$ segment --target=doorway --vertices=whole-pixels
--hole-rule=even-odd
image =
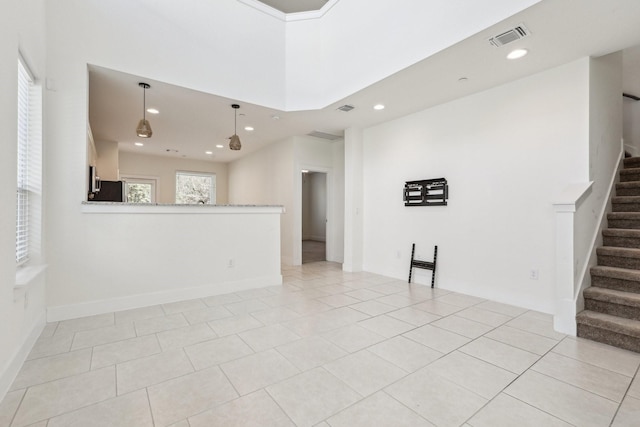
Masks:
[[[323,172],[307,171],[302,171],[302,264],[306,263],[317,262],[326,260],[327,209],[327,174]]]

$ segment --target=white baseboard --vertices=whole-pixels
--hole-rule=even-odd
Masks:
[[[226,282],[198,287],[157,292],[81,303],[61,306],[47,307],[47,321],[51,322],[95,315],[143,307],[217,295],[251,289],[278,285],[282,285],[282,274],[231,282]]]
[[[2,400],[8,391],[23,365],[31,350],[45,327],[46,321],[46,313],[43,311],[21,344],[16,351],[11,359],[0,373],[0,402]]]

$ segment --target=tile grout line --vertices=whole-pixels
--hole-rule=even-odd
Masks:
[[[28,387],[24,389],[24,392],[21,397],[20,400],[19,404],[17,405],[15,410],[10,420],[9,426],[13,425],[13,423],[15,420],[16,415],[17,415],[27,393],[28,389]]]
[[[537,361],[521,374],[517,374],[515,378],[511,381],[496,394],[492,398],[487,400],[487,402],[470,416],[464,423],[469,423],[470,419],[471,420],[486,407],[497,397],[503,393],[515,399],[520,400],[510,394],[506,393],[506,389],[518,380],[519,380],[524,373],[528,372],[531,367],[540,360],[547,354],[556,346],[561,342],[559,340],[555,345],[542,355],[540,355]],[[556,418],[566,422],[560,418],[530,404],[526,402],[521,401],[529,406],[548,414]],[[465,386],[464,388],[468,390]]]
[[[634,382],[638,379],[638,374],[640,371],[640,367],[639,365],[636,369],[634,376],[632,377],[630,382],[619,404],[618,405],[609,425],[611,426],[615,420],[620,410],[623,403],[628,396],[629,391]]]
[[[318,332],[313,332],[311,336],[315,336],[322,337],[322,334],[328,332],[336,330],[351,325],[358,325],[360,322],[373,319],[377,317],[386,316],[394,319],[398,321],[406,324],[412,326],[412,328],[402,333],[393,335],[392,337],[382,336],[384,339],[380,342],[385,342],[398,337],[403,337],[412,341],[426,348],[434,350],[440,353],[440,351],[433,349],[427,345],[416,341],[404,336],[405,334],[427,325],[430,325],[437,328],[447,332],[455,334],[463,337],[467,339],[471,337],[466,337],[455,332],[432,324],[432,323],[445,318],[453,316],[459,317],[465,319],[465,320],[492,327],[490,330],[475,338],[473,338],[468,342],[445,354],[432,361],[423,367],[419,368],[419,370],[424,368],[446,356],[451,354],[456,351],[459,351],[464,354],[480,361],[499,368],[504,369],[490,362],[481,359],[469,354],[460,351],[461,348],[476,341],[482,337],[498,328],[503,327],[503,326],[512,328],[521,332],[530,334],[538,336],[549,339],[553,339],[553,338],[523,329],[521,329],[515,326],[511,326],[505,325],[515,319],[521,318],[533,310],[528,310],[518,315],[511,317],[511,319],[497,326],[490,325],[471,319],[465,318],[461,316],[455,316],[460,312],[486,302],[487,301],[482,301],[477,303],[470,306],[460,308],[458,311],[451,313],[447,315],[418,326],[405,321],[401,319],[397,319],[389,314],[405,309],[413,307],[414,306],[430,300],[436,301],[441,297],[436,297],[416,302],[406,306],[400,307],[391,306],[395,309],[388,312],[378,314],[373,316],[364,312],[363,314],[369,317],[355,322],[349,322],[346,324],[326,331]],[[533,354],[534,354],[538,357],[538,361],[540,360],[554,350],[560,343],[564,341],[568,337],[564,337],[564,338],[558,341],[548,350],[542,355],[538,355],[519,348],[512,345],[508,343],[504,343],[498,340],[494,340],[491,338],[485,337],[490,340],[499,342],[510,347]],[[494,400],[498,396],[503,393],[506,388],[508,387],[522,375],[531,369],[531,367],[535,365],[535,363],[525,370],[522,374],[513,373],[517,377],[506,386],[498,393],[490,399],[488,401],[485,405],[476,412],[469,420],[474,416],[488,404]],[[405,378],[413,373],[418,371],[413,371],[415,372],[410,372],[398,379],[392,383],[366,396],[349,406],[348,408],[377,393],[382,392],[388,395],[388,393],[384,390],[388,387]],[[357,312],[361,312],[351,306],[370,300],[360,300],[357,298],[355,298],[359,300],[356,304],[354,301],[354,303],[340,307],[332,307],[328,310],[322,313],[329,313],[334,310],[337,310],[343,308],[349,308]],[[380,343],[375,343],[369,345],[354,352],[347,351],[347,354],[335,360],[340,360],[361,351],[365,350],[370,351],[370,348]],[[621,402],[618,405],[618,409],[614,415],[612,422],[615,417],[625,397],[626,397],[635,377],[637,376],[638,372],[638,368],[636,368],[636,374],[632,377],[630,382],[624,395]],[[370,287],[361,287],[359,288],[353,288],[352,290],[340,292],[335,294],[328,294],[331,295],[343,295],[347,292],[351,292],[359,290],[371,290]],[[238,398],[244,397],[239,394],[235,388],[235,387],[228,378],[225,372],[221,369],[220,364],[216,365],[225,376],[225,377],[239,396]],[[587,392],[603,398],[609,400],[611,400],[595,393],[593,393],[572,384],[561,381],[562,382],[576,388]],[[385,295],[371,299],[372,300],[383,304],[385,304],[377,300],[386,296],[397,295],[403,291],[401,290],[392,294]],[[93,359],[95,345],[91,347],[90,363],[89,370],[92,371]],[[195,372],[199,372],[195,368],[191,359],[184,349],[184,345],[181,349],[186,356]],[[316,368],[321,367],[330,374],[335,377],[336,376],[327,371],[324,365],[320,365],[320,366],[303,371],[299,368],[300,371],[297,375],[304,373]],[[380,356],[377,356],[401,370],[406,373],[406,371],[395,363]],[[14,419],[26,395],[28,388],[26,388],[19,405],[14,414]],[[300,291],[309,290],[316,289],[325,286],[333,286],[330,284],[326,284],[328,285],[316,286],[308,288],[301,288]],[[553,352],[554,354],[558,354],[565,357],[570,358],[579,362],[595,366],[588,362],[581,361],[570,356],[565,356],[561,354]],[[119,364],[114,364],[114,372],[116,376],[116,397],[118,397],[117,392],[117,365]],[[246,314],[262,323],[256,318],[254,314],[264,310],[261,310],[253,312],[246,313]],[[268,348],[270,349],[272,348],[279,354],[287,360],[289,359],[280,352],[277,348],[278,346]],[[253,297],[239,302],[259,300],[264,297]],[[311,313],[313,314],[301,316],[297,318],[291,320],[297,320],[305,317],[309,317],[319,314],[317,313]],[[161,348],[161,352],[164,352],[160,345],[158,336],[158,332],[154,333],[154,334],[159,347]],[[75,341],[78,331],[74,331],[72,340],[71,347]],[[499,314],[504,314],[502,313],[496,312],[478,307],[476,308],[489,312]],[[151,412],[149,397],[148,392],[148,387],[145,388],[147,395],[147,399],[149,403],[149,408]],[[339,378],[336,377],[339,381],[345,384],[349,389],[353,390],[351,387]],[[318,298],[325,298],[324,296],[320,296],[322,297],[310,298],[309,301],[317,301]],[[321,278],[311,278],[309,279],[303,279],[308,281],[321,280]],[[217,334],[210,324],[207,321],[206,323],[209,329],[213,330],[213,332]],[[248,345],[239,335],[239,333],[234,334],[229,335],[231,336],[236,335],[243,342]],[[522,402],[529,406],[546,413],[540,409],[525,402]],[[370,286],[381,286],[387,283],[376,284],[369,283]],[[55,328],[53,333],[54,335],[60,326],[60,323],[58,323]],[[160,317],[165,317],[169,316],[164,309],[164,307],[162,307],[163,312],[165,313],[164,316],[157,316]],[[282,325],[284,328],[283,322],[276,322],[271,325]],[[263,390],[270,395],[266,389],[268,386],[262,388],[255,391]],[[274,309],[278,308],[283,306],[271,307],[265,310]],[[293,342],[301,340],[310,337],[301,337],[297,340],[293,341]],[[175,314],[180,314],[184,319],[184,312],[174,313]],[[216,336],[216,337],[210,339],[213,340],[218,339],[223,337]],[[279,384],[279,383],[287,380],[292,377],[290,377],[274,384]],[[188,325],[186,327],[194,326],[187,321]],[[541,372],[534,371],[542,375],[548,376]],[[137,336],[137,331],[134,323],[134,330]],[[120,340],[113,342],[122,342],[127,340]],[[175,378],[179,378],[189,374],[185,374]],[[425,313],[434,314],[425,310],[420,310],[427,312]],[[255,355],[256,353],[250,345],[248,346],[253,350]],[[345,408],[338,412],[339,413],[347,409]],[[231,317],[236,317],[237,315],[233,314]],[[420,414],[416,414],[422,418],[424,418]],[[353,281],[361,279],[354,278]],[[507,395],[515,399],[512,395]],[[559,419],[559,418],[549,414],[549,415]],[[329,418],[329,417],[325,418],[325,422]],[[69,353],[72,351],[68,351],[64,353]],[[356,392],[357,394],[362,396],[360,393]],[[281,406],[276,402],[279,408]],[[302,297],[307,298],[306,296],[302,295]],[[398,400],[392,397],[390,397],[397,401]],[[399,403],[406,407],[407,406],[401,403]],[[47,357],[51,357],[55,355],[50,356],[44,356]],[[416,412],[408,408],[414,413]],[[188,418],[186,420],[189,425]],[[171,380],[171,379],[164,381],[165,382]],[[466,387],[461,386],[461,387],[466,389]],[[293,334],[296,332],[292,330]],[[262,325],[265,326],[271,326],[269,325]],[[272,396],[270,397],[275,401]],[[284,281],[282,285],[285,285]],[[297,293],[298,291],[291,293]],[[220,305],[220,306],[224,307],[224,305]],[[282,411],[287,415],[286,412]],[[273,293],[275,295],[279,294]],[[406,295],[401,295],[404,297]],[[323,276],[326,278],[327,276]],[[449,294],[445,294],[444,296]],[[477,394],[473,392],[471,393]],[[336,414],[330,415],[332,416]],[[289,328],[286,329],[290,330]]]

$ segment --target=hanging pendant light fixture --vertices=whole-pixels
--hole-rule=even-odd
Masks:
[[[230,139],[229,148],[232,150],[240,150],[241,148],[241,142],[237,134],[237,110],[241,107],[237,104],[232,104],[231,107],[235,110],[234,123],[234,134]]]
[[[152,135],[152,130],[149,122],[146,118],[146,89],[150,88],[149,84],[143,82],[139,82],[138,85],[143,88],[143,118],[139,122],[136,131],[138,137],[145,138],[150,138]]]

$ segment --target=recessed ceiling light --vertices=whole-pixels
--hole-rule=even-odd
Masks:
[[[212,151],[206,151],[205,154],[210,155],[214,154],[213,153]]]
[[[141,142],[135,142],[134,144],[135,146],[139,146],[140,147],[145,145]]]
[[[279,120],[280,118],[281,117],[277,115],[273,115],[270,117],[274,120]]]
[[[148,113],[155,114],[159,114],[159,110],[158,110],[154,108],[149,108],[146,110]]]
[[[374,110],[383,110],[385,107],[385,105],[381,104],[377,104],[373,106]]]
[[[457,80],[461,83],[466,83],[468,80],[468,78],[466,77],[462,77]]]
[[[224,148],[224,145],[218,144],[217,143],[216,148]]]
[[[247,131],[253,131],[254,129],[254,128],[250,126],[246,126],[244,129]]]
[[[528,54],[528,50],[523,48],[519,48],[521,49],[516,49],[510,52],[507,56],[508,59],[518,59],[523,57]]]

